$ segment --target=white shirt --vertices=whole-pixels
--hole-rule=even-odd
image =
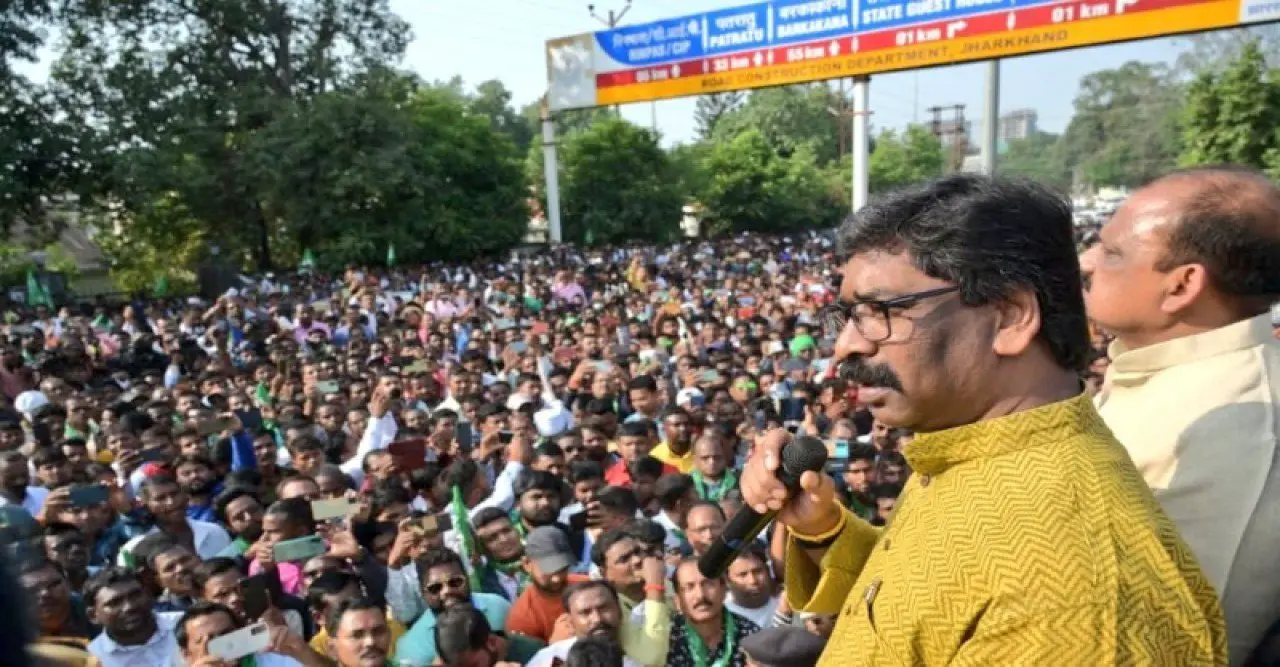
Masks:
[[[232,541],[229,535],[222,527],[212,523],[194,520],[188,518],[187,522],[192,531],[196,553],[203,561],[216,557],[230,545]],[[144,538],[159,531],[159,526],[153,526],[148,532],[130,540],[121,548],[117,558],[117,565],[124,567],[131,567],[128,559],[136,545]]]
[[[726,597],[725,606],[731,611],[751,621],[761,628],[771,627],[774,614],[780,599],[776,596],[772,598],[763,606],[753,609],[742,606],[735,601],[731,591]]]
[[[155,614],[157,626],[157,630],[149,640],[143,644],[134,646],[123,646],[117,643],[103,631],[88,644],[88,651],[105,667],[166,667],[181,659],[174,630],[182,614],[174,612]]]
[[[571,648],[576,642],[578,638],[572,637],[552,644],[539,651],[529,662],[526,667],[550,667],[557,659],[562,660],[566,659]],[[624,667],[641,667],[638,663],[624,655],[623,662]]]
[[[384,449],[395,440],[398,430],[398,425],[393,415],[389,411],[380,418],[369,420],[362,436],[355,455],[340,465],[343,472],[351,477],[357,488],[363,484],[363,461],[368,452]]]
[[[32,517],[36,517],[41,509],[50,491],[41,487],[27,486],[26,493],[21,503],[21,507],[29,513]],[[13,504],[4,497],[0,497],[0,506],[5,506]]]

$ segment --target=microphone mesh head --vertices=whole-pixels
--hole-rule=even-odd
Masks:
[[[799,480],[805,471],[822,472],[827,461],[827,447],[823,442],[815,438],[804,436],[795,439],[784,447],[781,452],[781,463],[778,473],[779,480],[790,489],[798,488]]]

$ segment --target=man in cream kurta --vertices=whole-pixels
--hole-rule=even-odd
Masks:
[[[1280,426],[1280,346],[1273,337],[1268,302],[1280,288],[1280,192],[1255,174],[1228,170],[1200,170],[1167,176],[1134,194],[1102,231],[1102,240],[1082,258],[1091,283],[1087,299],[1091,317],[1118,338],[1110,347],[1111,364],[1096,402],[1102,417],[1127,450],[1220,595],[1227,623],[1231,665],[1242,665],[1280,615],[1280,473],[1276,452]]]

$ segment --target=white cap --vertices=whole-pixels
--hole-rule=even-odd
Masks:
[[[692,403],[696,403],[703,406],[706,397],[700,389],[690,387],[682,389],[677,393],[676,404],[681,407],[685,407]]]
[[[553,404],[538,411],[534,415],[534,422],[540,436],[547,438],[555,437],[569,430],[573,424],[572,415],[561,405],[553,403]]]
[[[775,340],[770,342],[766,347],[766,351],[765,352],[766,356],[771,356],[776,354],[785,353],[787,351],[783,343]]]

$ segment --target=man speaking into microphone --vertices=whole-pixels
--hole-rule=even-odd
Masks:
[[[859,395],[880,422],[919,434],[903,451],[913,470],[889,526],[875,529],[839,505],[829,476],[806,471],[793,495],[777,477],[788,434],[777,430],[761,438],[740,479],[744,499],[757,513],[774,512],[789,531],[785,572],[786,594],[793,609],[839,615],[820,665],[1206,665],[1226,663],[1225,628],[1216,595],[1121,446],[1101,422],[1082,386],[1079,374],[1089,360],[1089,344],[1069,204],[1033,184],[963,174],[901,191],[862,208],[839,231],[844,263],[840,302],[823,313],[828,334],[838,334],[835,357],[844,378],[862,384]]]

